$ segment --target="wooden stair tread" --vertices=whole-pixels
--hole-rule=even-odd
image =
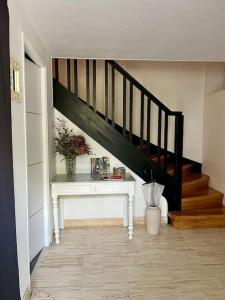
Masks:
[[[205,209],[188,211],[174,212],[170,212],[169,215],[171,222],[171,224],[174,228],[179,229],[186,229],[207,228],[225,228],[225,206],[220,206],[222,207],[216,208]]]
[[[183,178],[184,176],[188,176],[189,175],[191,170],[192,164],[183,164],[182,169],[182,174]],[[174,173],[174,164],[169,164],[167,167],[167,173],[171,175],[172,177]]]
[[[169,214],[170,218],[196,218],[203,217],[201,218],[208,217],[209,217],[221,215],[225,218],[225,206],[221,205],[220,207],[205,209],[196,209],[187,211],[175,212],[170,212]]]
[[[182,198],[182,211],[184,211],[196,209],[206,209],[220,207],[222,203],[223,198],[224,194],[211,188],[207,188],[207,189],[200,190],[189,194],[189,197]]]
[[[182,188],[182,198],[190,197],[190,196],[195,194],[195,192],[197,192],[201,190],[208,189],[209,180],[209,176],[201,174],[202,173],[195,173],[184,177],[183,179]]]
[[[207,177],[208,178],[210,177],[201,173],[192,173],[184,177],[182,183],[183,185],[188,184],[194,181],[198,181],[203,179]]]
[[[183,197],[182,200],[183,201],[189,200],[190,199],[203,197],[204,198],[210,196],[217,195],[223,197],[224,194],[212,188],[208,187],[207,189],[199,190],[194,192],[187,197]]]

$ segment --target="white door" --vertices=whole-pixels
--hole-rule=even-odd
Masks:
[[[27,163],[28,185],[28,204],[29,226],[29,242],[30,262],[39,253],[44,246],[44,208],[43,185],[43,144],[42,121],[41,87],[41,70],[38,66],[27,59],[25,59],[25,81],[26,103],[26,117],[27,139]]]

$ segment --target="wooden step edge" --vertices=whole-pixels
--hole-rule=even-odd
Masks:
[[[190,211],[196,209],[202,209],[219,208],[221,206],[222,202],[222,200],[218,198],[219,199],[215,198],[216,199],[211,199],[207,201],[205,199],[203,200],[196,200],[192,202],[182,203],[182,211]]]
[[[173,217],[174,216],[169,217],[172,218],[170,219],[175,221],[184,220],[207,220],[221,218],[225,219],[225,214],[221,214],[223,213],[219,214],[209,214],[193,215],[184,215]]]
[[[193,219],[212,219],[217,217],[220,216],[223,218],[225,218],[225,206],[222,205],[222,206],[218,208],[200,209],[196,209],[190,210],[186,212],[186,211],[177,212],[173,211],[174,212],[169,212],[168,215],[169,216],[171,220],[176,220]]]
[[[173,228],[180,230],[200,229],[219,228],[225,228],[225,218],[217,215],[215,218],[199,219],[188,219],[190,220],[185,219],[175,220],[171,220],[171,223],[170,223]]]
[[[208,189],[209,181],[210,177],[206,175],[202,175],[201,177],[188,181],[182,184],[182,198],[185,198],[190,197],[196,195],[193,193],[206,189]]]
[[[191,171],[192,165],[193,164],[184,164],[182,167],[182,175],[183,177],[189,175]],[[174,172],[174,168],[170,168],[172,169],[168,169],[167,172],[169,175],[173,176]]]
[[[205,189],[197,191],[194,192],[193,195],[187,197],[183,197],[182,200],[182,201],[186,199],[198,198],[199,197],[210,196],[214,197],[215,196],[219,196],[223,197],[224,195],[223,193],[210,187],[206,188],[208,189]]]
[[[187,211],[194,209],[200,209],[217,208],[221,207],[221,206],[223,202],[223,198],[224,194],[222,193],[209,188],[208,193],[204,195],[205,194],[199,195],[201,194],[198,194],[195,196],[188,197],[182,198],[182,211]]]
[[[188,180],[183,182],[182,185],[183,186],[185,187],[186,186],[194,184],[197,184],[198,182],[207,181],[209,182],[210,177],[209,176],[204,174],[201,174],[197,173],[199,174],[194,174],[188,175],[186,179],[188,179]],[[196,179],[194,176],[197,176]],[[193,179],[192,178],[193,175]]]

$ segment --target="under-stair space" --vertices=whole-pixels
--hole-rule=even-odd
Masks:
[[[209,186],[210,177],[201,173],[201,164],[190,160],[183,157],[183,124],[185,116],[180,112],[172,111],[144,87],[115,61],[100,61],[104,66],[100,73],[104,77],[97,83],[97,65],[96,60],[84,60],[82,73],[86,77],[82,81],[79,75],[77,60],[66,59],[66,71],[64,75],[66,79],[66,84],[60,84],[59,59],[54,59],[54,107],[109,151],[146,182],[153,176],[154,180],[165,186],[164,195],[168,201],[169,209],[169,217],[171,226],[178,229],[225,227],[225,208],[223,204],[223,193],[215,190]],[[97,90],[102,85],[101,95],[104,99],[101,109],[100,108]],[[134,106],[134,94],[138,102],[138,106]],[[134,123],[139,124],[138,131],[134,129]],[[120,114],[121,118],[118,122],[117,114]],[[116,89],[120,89],[119,97]],[[80,94],[82,87],[84,91]]]

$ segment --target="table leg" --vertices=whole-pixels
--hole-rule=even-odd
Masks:
[[[61,198],[58,204],[59,208],[58,210],[59,212],[59,228],[62,229],[64,228],[64,200]]]
[[[123,205],[123,224],[126,228],[128,225],[128,205],[127,196],[125,200],[124,198]]]
[[[56,244],[59,244],[60,240],[59,222],[59,213],[58,209],[59,211],[58,202],[58,197],[56,196],[54,197],[53,198],[53,216],[54,228],[54,232],[55,236]]]
[[[133,239],[133,204],[134,200],[133,202],[134,197],[130,195],[129,194],[128,203],[128,233],[129,239]]]

